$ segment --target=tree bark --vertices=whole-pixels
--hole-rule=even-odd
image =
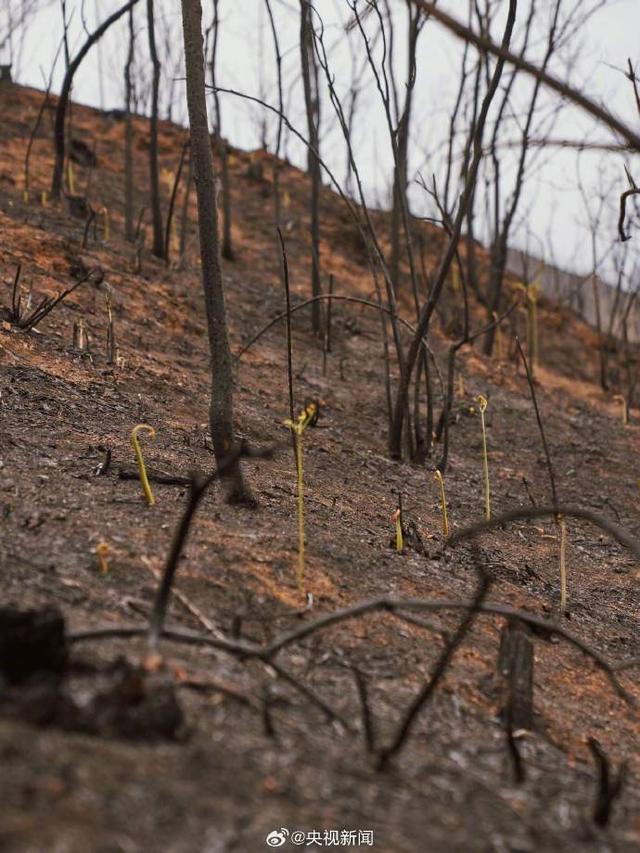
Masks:
[[[407,196],[409,135],[413,97],[417,72],[416,61],[417,44],[421,29],[421,13],[419,9],[412,15],[409,3],[408,61],[409,67],[405,99],[402,114],[398,117],[397,132],[397,156],[394,170],[393,185],[393,199],[391,221],[391,241],[390,274],[396,294],[400,289],[400,266],[402,251],[401,230],[403,223],[403,207],[409,229],[410,227],[410,215]],[[410,241],[410,234],[406,237]]]
[[[129,44],[127,60],[125,67],[125,144],[124,148],[125,188],[124,212],[125,216],[125,239],[129,242],[134,242],[135,238],[133,190],[133,133],[131,113],[133,88],[132,79],[132,73],[135,49],[135,36],[133,12],[132,7],[129,12]]]
[[[228,147],[226,142],[222,137],[221,112],[220,101],[217,89],[217,53],[220,21],[219,16],[219,0],[214,0],[213,38],[210,69],[214,100],[215,113],[214,120],[214,129],[217,153],[219,154],[221,168],[220,172],[222,191],[222,216],[223,222],[221,255],[227,260],[233,261],[235,257],[232,239],[232,212],[230,178],[228,163]]]
[[[153,68],[152,83],[152,97],[150,123],[149,164],[150,174],[150,200],[152,216],[153,236],[153,254],[159,258],[164,258],[164,233],[162,213],[160,203],[158,152],[158,107],[160,72],[161,68],[157,53],[155,35],[154,0],[147,0],[147,10],[149,49]]]
[[[312,298],[321,294],[320,273],[319,206],[321,179],[321,168],[317,153],[319,149],[319,97],[314,53],[311,17],[311,5],[309,0],[300,0],[301,15],[300,32],[300,43],[302,74],[309,140],[308,155],[308,169],[311,180],[310,215],[311,220],[312,264],[311,286]],[[315,334],[320,334],[322,322],[320,300],[312,303],[312,329]]]
[[[206,104],[201,1],[197,0],[182,0],[182,12],[186,70],[187,100],[191,139],[191,154],[195,179],[203,283],[212,366],[212,385],[210,409],[210,427],[215,456],[219,466],[232,451],[235,441],[233,419],[233,382],[220,260],[216,200],[216,186]],[[230,483],[229,502],[251,504],[254,500],[243,481],[238,460],[224,470],[224,478]]]

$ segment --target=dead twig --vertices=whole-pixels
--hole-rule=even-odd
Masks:
[[[389,746],[379,754],[377,765],[379,771],[387,768],[391,759],[398,754],[408,739],[416,719],[435,691],[444,676],[455,653],[463,642],[472,626],[481,605],[487,596],[492,581],[482,566],[478,563],[478,570],[480,574],[480,583],[476,594],[458,628],[444,648],[429,679],[410,705],[398,728],[396,735]]]
[[[605,828],[610,822],[612,807],[622,790],[626,776],[626,762],[622,763],[617,773],[612,773],[609,760],[600,743],[594,738],[589,738],[588,745],[594,758],[598,773],[598,780],[593,817],[594,824]]]
[[[446,542],[448,546],[453,546],[513,521],[529,520],[560,515],[585,520],[602,529],[622,545],[629,549],[640,562],[640,541],[623,527],[590,509],[571,505],[555,505],[517,508],[490,519],[481,521],[459,530],[452,534]]]

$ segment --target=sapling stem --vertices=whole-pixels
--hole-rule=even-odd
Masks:
[[[107,364],[117,364],[117,347],[115,339],[115,326],[113,318],[112,303],[110,293],[107,291],[105,295],[105,300],[108,320],[107,333]]]
[[[492,314],[494,321],[496,324],[495,345],[496,357],[501,362],[504,358],[504,346],[503,335],[499,320],[498,313],[494,311]]]
[[[395,526],[395,547],[397,552],[402,552],[404,549],[404,539],[402,525],[402,513],[400,508],[397,508],[391,516]]]
[[[476,399],[479,407],[482,433],[483,457],[484,483],[485,511],[485,518],[490,521],[491,515],[490,483],[489,476],[487,438],[486,431],[485,414],[488,404],[487,398],[482,395],[478,395]]]
[[[538,287],[535,282],[526,289],[527,297],[528,314],[527,333],[527,349],[532,370],[537,366],[538,360],[538,326],[537,311]]]
[[[108,544],[105,542],[101,542],[96,545],[95,550],[98,559],[99,569],[102,574],[107,574],[109,570],[108,558],[110,551]]]
[[[103,216],[103,237],[105,242],[109,242],[110,232],[110,227],[109,212],[107,207],[104,205],[101,212]]]
[[[68,190],[70,195],[75,195],[75,179],[73,167],[71,161],[69,161],[67,167],[67,172]]]
[[[440,489],[442,521],[443,533],[445,539],[449,534],[449,528],[448,515],[445,491],[444,479],[440,470],[436,470],[434,476],[439,485]]]
[[[391,518],[395,525],[395,546],[397,552],[402,552],[404,549],[404,534],[403,515],[402,494],[399,492],[397,496],[397,510],[392,514]]]
[[[629,423],[629,409],[627,403],[627,401],[623,395],[617,395],[613,398],[621,404],[621,418],[623,426],[627,426]]]
[[[151,439],[155,439],[156,433],[155,429],[151,425],[144,424],[137,424],[133,429],[131,433],[131,439],[134,449],[143,491],[149,507],[155,504],[155,499],[150,486],[142,453],[138,437],[138,433],[143,430],[147,432]]]
[[[567,584],[566,561],[567,535],[567,528],[564,516],[558,515],[556,520],[559,528],[560,536],[560,557],[559,561],[560,577],[560,611],[561,615],[565,615],[567,608]]]
[[[284,425],[290,428],[294,442],[297,478],[298,546],[297,584],[300,591],[304,591],[305,549],[304,487],[303,460],[303,434],[307,426],[313,421],[317,411],[317,403],[310,403],[299,415],[295,421],[288,419],[284,421]]]

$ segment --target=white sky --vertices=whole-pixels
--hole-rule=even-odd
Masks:
[[[557,151],[527,186],[520,209],[520,228],[513,242],[566,266],[584,273],[591,271],[584,202],[576,188],[576,152]],[[637,127],[640,122],[635,110],[631,86],[618,69],[624,69],[628,57],[640,64],[640,0],[610,0],[589,22],[579,39],[570,45],[572,51],[581,44],[578,61],[571,68],[571,82]],[[433,153],[445,138],[454,97],[461,46],[439,24],[429,21],[421,36],[412,130],[412,171],[423,170],[427,179],[442,166]],[[274,53],[263,0],[220,0],[219,83],[276,102]],[[355,154],[372,202],[388,199],[391,170],[390,149],[383,114],[371,74],[367,73],[354,140]],[[86,59],[76,78],[74,97],[82,102],[107,108],[123,106],[122,65],[127,46],[125,18]],[[51,1],[35,16],[25,37],[18,70],[18,82],[42,88],[62,36],[60,3]],[[290,96],[287,115],[302,132],[305,127],[299,79],[299,66],[297,0],[273,0],[284,67],[285,84]],[[582,153],[579,172],[591,197],[606,175],[610,214],[600,239],[601,253],[616,239],[615,220],[619,194],[626,186],[623,156]],[[327,46],[332,46],[330,58],[339,91],[344,94],[349,86],[351,62],[346,37],[339,24],[348,14],[347,0],[316,0],[316,7],[325,21]],[[257,148],[263,110],[228,96],[223,98],[223,131],[233,144],[246,148]],[[167,104],[170,79],[183,76],[179,64],[181,45],[179,0],[156,0],[159,15],[158,38],[162,42],[165,36],[172,58],[164,64],[163,93]],[[71,20],[72,46],[82,43],[82,9],[89,29],[121,4],[112,0],[66,0]],[[553,132],[555,138],[615,141],[610,133],[569,106]],[[331,108],[324,98],[322,154],[340,176],[344,175],[345,151]],[[398,68],[404,73],[405,1],[389,0],[398,20],[396,39]],[[142,66],[146,65],[145,1],[135,9]],[[173,119],[184,120],[183,84],[178,78],[173,87]],[[440,0],[441,7],[462,18],[466,16],[467,0]],[[411,204],[415,213],[428,212],[425,194],[414,187]],[[304,148],[290,140],[287,155],[300,166],[305,162]],[[63,62],[58,61],[53,88],[56,92],[61,82]],[[268,137],[271,148],[275,132],[275,117],[268,117]],[[206,22],[212,19],[212,0],[203,1]],[[519,22],[523,21],[530,0],[520,0]],[[528,89],[521,84],[514,99],[523,103]],[[356,33],[351,43],[364,55]],[[537,0],[543,9],[551,7],[551,0]],[[4,0],[5,4],[17,6],[25,0]],[[562,62],[553,68],[564,74],[567,66]],[[640,244],[640,230],[630,245]],[[534,49],[527,54],[535,60],[538,55]],[[565,0],[569,9],[577,0]],[[626,160],[632,171],[636,162]]]

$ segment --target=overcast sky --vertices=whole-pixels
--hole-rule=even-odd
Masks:
[[[557,151],[551,159],[543,158],[524,195],[516,243],[582,273],[591,271],[583,199],[576,188],[577,160],[575,152]],[[633,91],[622,73],[628,57],[640,64],[640,0],[610,0],[590,19],[583,32],[568,47],[579,56],[570,69],[571,83],[636,125],[640,120],[634,112]],[[441,167],[435,152],[446,136],[457,78],[461,45],[436,22],[428,22],[421,36],[412,135],[412,174],[420,168],[427,178]],[[259,95],[276,105],[274,53],[263,0],[220,0],[219,84]],[[370,72],[361,99],[361,112],[354,139],[357,160],[372,201],[386,202],[391,171],[389,142],[379,98]],[[73,96],[84,103],[110,108],[123,106],[122,65],[127,45],[124,19],[100,47],[88,56],[77,77]],[[42,88],[62,36],[59,2],[49,3],[31,22],[20,53],[18,39],[14,39],[14,55],[19,56],[18,81]],[[299,77],[297,0],[273,0],[289,98],[288,115],[297,126],[304,129]],[[609,218],[601,236],[601,254],[615,241],[615,210],[620,192],[626,188],[623,156],[583,153],[580,158],[580,176],[591,198],[605,181],[611,198]],[[181,42],[179,0],[156,0],[160,17],[159,34],[161,42],[166,34],[171,58],[165,62],[163,84],[166,110],[170,81],[174,79],[172,113],[174,120],[184,121],[182,70],[179,65]],[[325,23],[332,67],[341,93],[349,87],[351,60],[343,25],[349,13],[347,0],[315,0]],[[262,111],[228,95],[223,99],[223,132],[234,145],[250,149],[259,145]],[[76,49],[83,39],[82,10],[89,29],[121,4],[112,0],[66,1],[71,18],[71,42]],[[569,106],[551,134],[557,138],[615,141],[609,132]],[[323,156],[343,176],[345,155],[335,120],[325,97],[323,107]],[[404,74],[404,0],[389,0],[398,15],[397,48],[398,70]],[[147,51],[143,1],[135,11],[140,49]],[[464,18],[467,0],[441,0],[440,6],[453,14]],[[415,213],[428,213],[428,201],[414,185],[411,202]],[[290,142],[287,154],[298,164],[304,165],[304,148]],[[527,86],[516,91],[514,111],[527,100]],[[58,90],[64,64],[59,60],[52,89]],[[565,75],[568,51],[553,68]],[[529,0],[520,0],[519,21],[524,21]],[[212,2],[204,0],[205,19],[210,21]],[[273,144],[275,123],[269,119],[269,143]],[[528,55],[535,60],[539,54],[535,45]],[[557,100],[555,96],[544,103],[551,109]],[[543,7],[550,8],[551,0],[537,0]],[[499,20],[493,38],[500,37]],[[578,0],[584,9],[591,0]],[[566,0],[568,10],[577,0]],[[633,160],[626,161],[633,171]]]

